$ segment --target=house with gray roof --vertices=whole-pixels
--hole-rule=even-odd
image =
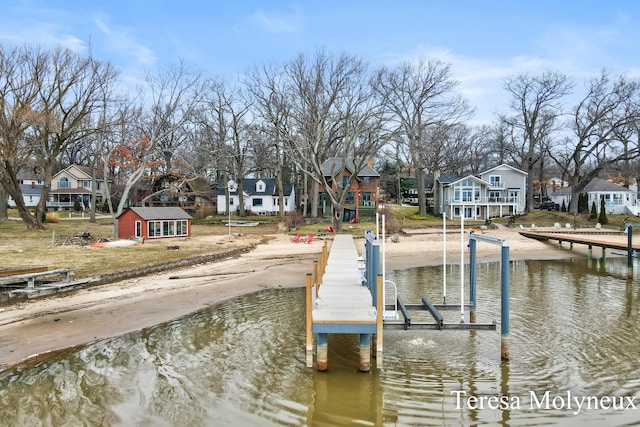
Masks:
[[[436,179],[434,193],[435,202],[434,210],[439,214],[445,213],[448,219],[454,219],[463,217],[470,220],[487,220],[494,217],[500,217],[525,213],[526,201],[526,187],[527,173],[506,164],[502,164],[477,173],[459,177],[449,177],[441,176]]]
[[[246,211],[256,215],[274,215],[279,213],[279,195],[275,178],[246,178],[242,180],[243,201],[245,210]],[[293,184],[283,184],[283,209],[285,213],[290,212],[295,210],[295,194]],[[231,212],[239,210],[240,197],[239,196],[239,186],[233,179],[227,184],[230,191],[230,208]],[[226,188],[224,184],[218,185],[217,202],[217,210],[218,214],[226,213]]]
[[[188,237],[191,235],[191,221],[192,217],[182,209],[178,207],[131,207],[122,212],[116,219],[118,228],[118,237],[125,239],[141,238],[145,240],[163,238]]]
[[[601,178],[593,178],[586,186],[583,192],[587,194],[588,198],[588,205],[590,210],[594,202],[598,214],[600,213],[601,199],[605,201],[605,210],[607,214],[631,214],[636,216],[640,216],[640,204],[637,198],[637,192],[630,189]],[[550,199],[561,206],[564,203],[567,207],[571,199],[571,187],[565,187],[550,194]]]
[[[326,180],[334,189],[337,183],[341,183],[342,188],[346,188],[351,176],[355,174],[357,175],[350,183],[343,208],[343,220],[349,222],[359,221],[361,217],[375,218],[379,199],[378,186],[380,175],[372,166],[371,161],[362,165],[359,170],[354,160],[345,161],[340,157],[332,157],[323,162],[320,168]],[[319,186],[319,212],[324,216],[332,215],[330,204],[325,187]]]

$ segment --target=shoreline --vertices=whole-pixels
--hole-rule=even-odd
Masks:
[[[319,239],[310,244],[292,243],[289,236],[280,234],[265,236],[245,236],[240,239],[249,245],[257,244],[254,249],[239,256],[102,285],[88,287],[65,294],[25,301],[0,309],[0,373],[5,373],[22,364],[48,359],[60,351],[141,330],[171,321],[236,297],[268,289],[303,287],[307,273],[311,271],[324,242]],[[390,271],[442,264],[444,243],[441,232],[402,234],[398,243],[385,242],[386,269]],[[542,260],[587,256],[587,250],[578,246],[572,250],[562,249],[557,245],[528,239],[511,229],[487,230],[487,235],[505,239],[509,242],[511,260]],[[447,235],[447,264],[460,264],[460,234]],[[500,248],[495,245],[478,245],[477,262],[500,261]],[[356,243],[360,251],[361,239],[357,239]],[[226,237],[216,235],[217,241]],[[465,251],[467,264],[469,251]]]

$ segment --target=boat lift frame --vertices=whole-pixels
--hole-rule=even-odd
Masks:
[[[471,232],[469,240],[470,259],[469,290],[469,303],[453,304],[433,304],[427,297],[423,295],[419,304],[405,304],[400,295],[397,295],[397,306],[403,318],[402,320],[384,320],[384,329],[398,329],[452,330],[497,330],[496,321],[489,323],[476,323],[477,296],[476,269],[477,265],[476,244],[479,241],[500,246],[501,250],[501,360],[509,360],[509,294],[510,272],[509,268],[510,260],[510,248],[508,242],[503,239],[478,234]],[[462,307],[470,310],[469,322],[465,323],[463,318],[459,323],[446,323],[440,311],[446,310],[457,310]],[[410,310],[426,310],[434,318],[434,322],[412,322]]]

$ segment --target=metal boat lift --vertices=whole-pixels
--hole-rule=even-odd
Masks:
[[[398,293],[395,283],[385,278],[384,244],[385,238],[382,239],[382,258],[382,272],[384,287],[384,295],[388,295],[387,286],[388,282],[393,287],[394,303],[389,305],[384,301],[384,307],[383,325],[384,329],[397,330],[419,329],[428,330],[483,330],[490,331],[498,329],[495,320],[490,323],[476,323],[477,294],[476,273],[476,245],[478,241],[501,246],[501,356],[502,360],[509,360],[509,354],[509,244],[503,239],[477,234],[472,232],[469,236],[470,263],[469,286],[469,303],[464,303],[464,219],[461,223],[461,298],[460,304],[446,304],[446,274],[444,280],[444,300],[442,304],[435,304],[427,297],[422,295],[419,303],[405,303]],[[460,309],[461,318],[460,322],[445,322],[442,311],[455,310]],[[416,311],[427,312],[432,317],[434,321],[413,321],[411,313]],[[469,322],[465,322],[464,311],[469,310]],[[385,236],[385,224],[383,215],[382,220],[382,235]],[[444,235],[446,240],[446,222],[444,226]],[[445,265],[446,269],[446,243],[445,244]]]

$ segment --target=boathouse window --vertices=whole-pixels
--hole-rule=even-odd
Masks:
[[[142,234],[142,222],[140,221],[136,221],[135,224],[135,237],[140,237]]]
[[[186,220],[180,220],[176,221],[176,235],[179,236],[184,236],[188,235],[188,221]]]
[[[165,220],[163,221],[149,221],[148,226],[148,236],[151,238],[155,238],[179,236],[184,236],[188,235],[188,220]]]

